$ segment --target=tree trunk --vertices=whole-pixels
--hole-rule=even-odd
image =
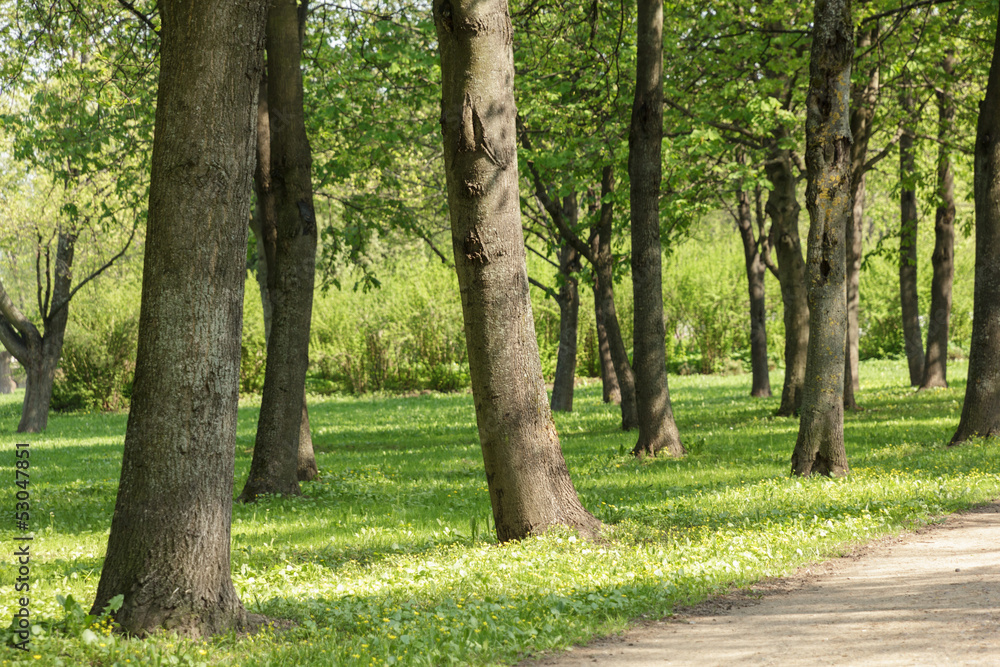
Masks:
[[[72,270],[75,252],[76,233],[61,231],[58,236],[56,263],[51,302],[52,306],[43,319],[44,333],[32,347],[34,351],[23,361],[28,376],[21,417],[17,430],[21,433],[38,433],[46,429],[56,371],[60,360],[68,319],[68,302],[71,296]]]
[[[860,390],[859,377],[859,325],[858,314],[860,299],[859,291],[863,233],[863,216],[865,208],[865,171],[868,147],[873,127],[872,123],[880,85],[880,61],[875,54],[865,87],[852,89],[851,122],[852,141],[851,148],[851,167],[852,219],[846,228],[846,290],[848,323],[846,336],[844,406],[849,409],[860,410],[854,395]],[[873,40],[878,38],[878,22],[858,36],[857,50],[863,52],[869,49]]]
[[[629,139],[630,204],[634,314],[633,364],[639,421],[639,439],[632,452],[636,456],[655,455],[662,450],[677,458],[685,453],[672,412],[667,381],[662,295],[662,278],[659,209],[663,112],[662,52],[663,48],[663,0],[639,0],[637,17],[638,27],[636,89],[632,110]]]
[[[558,524],[574,527],[587,536],[596,535],[601,523],[580,504],[562,454],[549,407],[539,359],[531,307],[519,207],[515,120],[512,28],[505,0],[435,0],[433,10],[441,56],[442,100],[441,122],[454,255],[461,295],[476,416],[498,540],[503,542],[528,536]]]
[[[10,365],[13,357],[7,350],[0,350],[0,394],[11,394],[16,387],[12,377]]]
[[[136,371],[116,505],[93,613],[99,613],[116,594],[125,598],[115,618],[125,632],[140,635],[163,629],[192,637],[250,629],[258,620],[250,617],[241,604],[230,576],[230,534],[239,379],[240,346],[249,200],[254,160],[254,126],[266,11],[265,2],[228,3],[215,1],[163,0],[161,7],[161,62],[156,115]]]
[[[263,220],[264,257],[267,264],[267,293],[271,306],[271,327],[267,337],[268,359],[253,457],[248,479],[238,500],[251,503],[261,494],[299,495],[299,454],[313,293],[317,231],[312,199],[311,170],[311,153],[305,130],[300,62],[299,19],[296,0],[272,0],[267,21],[267,101],[269,122],[270,188],[275,215],[273,228],[267,215]]]
[[[767,344],[765,286],[764,282],[767,269],[760,254],[754,234],[749,199],[747,194],[742,188],[737,191],[738,205],[737,221],[744,249],[745,263],[748,282],[752,379],[751,397],[768,397],[772,395],[769,379]]]
[[[591,246],[594,259],[593,267],[595,274],[595,301],[599,301],[599,309],[603,316],[604,325],[607,336],[616,379],[620,394],[621,424],[622,430],[629,431],[638,428],[638,414],[636,400],[635,378],[622,337],[614,301],[613,274],[613,258],[611,242],[613,211],[611,197],[614,190],[614,178],[612,166],[605,166],[602,173],[602,203],[601,212],[596,231],[591,240]]]
[[[913,149],[916,118],[907,118],[899,141],[900,163],[900,212],[901,218],[900,239],[899,275],[903,336],[911,386],[918,386],[922,378],[924,361],[923,341],[919,319],[919,307],[917,287],[917,219],[918,215],[915,188],[915,161]],[[913,103],[908,91],[901,95],[901,105],[905,114],[913,114]],[[904,80],[904,87],[910,84]]]
[[[933,275],[932,279],[930,312],[928,317],[927,342],[923,376],[919,388],[947,387],[947,366],[954,266],[954,224],[956,213],[953,176],[947,143],[952,137],[955,112],[955,103],[950,91],[950,83],[955,61],[954,55],[949,53],[942,63],[946,79],[937,95],[939,113],[938,134],[937,192],[938,198],[935,219],[935,246],[932,256]]]
[[[267,257],[265,250],[264,229],[266,223],[271,230],[276,227],[274,208],[274,199],[270,183],[270,138],[266,76],[262,76],[261,81],[257,123],[257,164],[254,177],[256,205],[251,221],[251,230],[256,238],[258,251],[256,274],[262,305],[262,309],[265,332],[265,341],[269,340],[272,321],[272,308],[267,285],[268,278]],[[312,481],[317,476],[318,472],[311,436],[306,396],[303,390],[302,421],[300,427],[297,468],[298,481]]]
[[[800,208],[796,196],[796,184],[790,152],[781,146],[787,139],[787,131],[781,129],[776,132],[771,144],[771,151],[764,169],[772,185],[765,207],[772,221],[771,235],[778,266],[778,277],[782,295],[785,332],[785,372],[781,401],[777,415],[788,416],[799,412],[805,375],[810,319],[806,283],[806,267],[803,258],[798,226]]]
[[[578,254],[570,244],[564,242],[559,254],[560,272],[563,282],[560,289],[558,302],[560,309],[560,335],[557,362],[550,408],[554,411],[565,412],[572,412],[577,353],[578,314],[580,302],[577,279],[575,275],[580,269]]]
[[[810,62],[810,83],[806,106],[806,151],[807,181],[806,200],[811,222],[808,240],[808,275],[810,322],[810,337],[799,432],[792,458],[792,474],[805,476],[816,473],[831,476],[842,476],[848,473],[843,427],[844,356],[847,324],[845,282],[846,263],[845,232],[852,219],[849,109],[851,73],[854,45],[850,0],[816,0]]]
[[[600,293],[595,274],[595,278],[593,287],[595,314],[600,370],[602,382],[602,397],[604,403],[621,403],[621,391],[619,386],[611,353],[609,338],[607,332]]]
[[[59,353],[52,350],[53,346],[43,344],[43,353],[38,362],[26,368],[27,374],[27,379],[21,417],[17,430],[20,433],[40,433],[46,429],[56,370],[59,362]]]
[[[974,159],[975,170],[974,183],[976,222],[976,250],[973,324],[966,391],[960,423],[949,445],[957,445],[975,436],[986,437],[1000,435],[1000,21],[997,30],[985,98],[980,104]]]
[[[303,392],[297,462],[297,477],[299,481],[312,481],[318,476],[318,470],[311,435],[311,431],[306,396]]]

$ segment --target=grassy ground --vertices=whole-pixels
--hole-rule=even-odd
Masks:
[[[393,398],[326,398],[313,401],[310,410],[321,480],[303,485],[304,497],[234,507],[231,572],[245,605],[253,611],[298,622],[292,631],[192,642],[163,637],[142,641],[124,639],[80,616],[93,599],[109,529],[120,464],[126,415],[53,415],[46,435],[26,438],[15,435],[20,396],[0,398],[1,466],[13,472],[15,441],[31,442],[31,522],[37,536],[32,545],[31,612],[38,631],[28,653],[0,648],[0,663],[88,665],[265,665],[504,664],[530,653],[564,646],[625,627],[631,618],[666,615],[677,605],[698,601],[711,593],[782,573],[860,542],[1000,495],[998,442],[977,442],[949,451],[944,446],[957,424],[964,387],[965,365],[952,365],[952,389],[916,394],[906,387],[904,362],[870,362],[862,366],[864,413],[848,415],[845,430],[852,475],[846,480],[788,478],[789,460],[797,429],[796,419],[771,417],[778,399],[748,399],[749,376],[671,377],[675,411],[690,454],[685,459],[634,461],[627,455],[635,436],[618,431],[617,409],[601,404],[598,384],[578,390],[575,413],[556,417],[568,464],[585,505],[615,529],[609,542],[594,545],[560,531],[506,546],[495,545],[470,395],[462,394]],[[253,399],[241,404],[237,454],[237,493],[249,467],[257,410]],[[10,619],[15,609],[13,556],[7,556],[0,572],[0,616]],[[0,491],[0,507],[15,507],[13,473]],[[0,537],[14,553],[13,533],[6,523]],[[780,388],[781,373],[774,373],[771,386]]]

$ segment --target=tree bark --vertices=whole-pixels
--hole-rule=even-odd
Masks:
[[[600,369],[602,384],[602,397],[604,403],[621,404],[621,391],[619,386],[611,353],[611,349],[603,311],[602,303],[595,273],[593,288],[595,313]]]
[[[50,282],[46,282],[45,297],[42,296],[42,285],[38,284],[39,298],[38,308],[42,316],[43,334],[15,306],[0,283],[0,341],[26,370],[27,380],[21,418],[17,429],[18,433],[37,433],[46,430],[56,370],[60,360],[68,318],[68,305],[72,295],[72,270],[77,236],[75,232],[60,230],[58,234],[55,269]],[[46,281],[50,280],[47,269],[44,273]]]
[[[854,395],[860,390],[859,377],[859,326],[858,313],[860,301],[860,272],[862,256],[863,220],[866,198],[865,170],[869,143],[873,128],[872,122],[878,98],[880,82],[880,63],[876,53],[865,86],[859,89],[853,87],[850,124],[853,141],[851,145],[851,165],[852,219],[846,230],[846,286],[848,323],[846,336],[844,406],[849,409],[860,409]],[[857,41],[857,50],[865,53],[871,46],[872,40],[878,38],[878,26],[876,22],[872,27],[860,34]]]
[[[831,476],[842,476],[848,473],[843,427],[844,353],[847,322],[845,280],[846,267],[845,231],[852,218],[850,155],[851,134],[849,124],[851,71],[854,47],[851,0],[817,0],[815,7],[806,125],[807,206],[811,222],[808,240],[808,275],[810,322],[810,337],[799,432],[792,458],[792,474],[804,476],[816,473]]]
[[[267,264],[267,292],[271,307],[271,326],[267,339],[268,353],[261,407],[251,468],[239,501],[252,502],[261,494],[299,495],[299,456],[314,281],[317,230],[312,198],[311,153],[305,129],[297,0],[272,0],[267,21],[267,99],[269,123],[270,189],[274,204],[274,227],[266,215],[263,221],[264,258]]]
[[[558,302],[560,309],[560,335],[557,362],[551,399],[551,410],[561,412],[572,412],[577,354],[577,340],[578,316],[580,301],[576,275],[579,271],[580,267],[578,254],[570,244],[564,242],[559,254],[559,268],[563,283],[560,288]]]
[[[161,63],[156,114],[136,372],[116,505],[93,613],[99,613],[116,594],[125,598],[115,617],[126,633],[142,635],[162,629],[193,637],[249,629],[261,620],[246,614],[230,576],[230,536],[247,224],[254,159],[254,128],[266,7],[263,1],[239,3],[213,1],[163,0],[161,7]]]
[[[737,221],[744,249],[745,265],[748,281],[752,378],[751,397],[768,397],[772,395],[769,379],[767,344],[765,287],[764,281],[767,269],[762,258],[754,233],[749,198],[742,186],[737,192]]]
[[[975,170],[974,183],[976,222],[976,248],[973,322],[967,384],[961,419],[950,445],[958,445],[970,438],[1000,435],[1000,22],[998,24],[985,98],[980,104],[974,159]]]
[[[939,114],[938,131],[937,192],[938,200],[935,217],[935,245],[932,257],[933,275],[931,289],[931,301],[927,327],[927,341],[923,376],[919,388],[947,387],[947,367],[949,340],[949,330],[954,270],[954,225],[956,213],[953,176],[947,142],[952,138],[955,112],[955,105],[950,88],[955,60],[954,55],[949,53],[941,63],[946,77],[937,96]]]
[[[0,394],[11,394],[16,387],[12,377],[10,365],[13,357],[8,351],[2,350],[0,353]]]
[[[765,208],[772,221],[770,234],[778,266],[778,277],[782,295],[785,332],[785,371],[781,402],[776,414],[783,416],[798,414],[801,405],[808,344],[810,319],[806,283],[806,267],[803,257],[798,227],[800,206],[797,201],[792,156],[782,145],[788,138],[787,130],[779,129],[772,140],[765,170],[772,185]]]
[[[923,341],[919,319],[919,307],[917,287],[917,231],[918,215],[915,188],[915,161],[913,148],[917,118],[907,117],[899,141],[900,163],[900,241],[899,272],[902,326],[911,386],[918,386],[922,380],[924,362]],[[909,116],[913,114],[913,102],[908,90],[900,96],[903,112]],[[909,86],[909,80],[904,80],[903,86]]]
[[[636,456],[655,455],[662,450],[677,458],[685,453],[673,415],[667,380],[662,295],[662,278],[659,203],[662,165],[663,107],[662,57],[663,45],[663,0],[639,0],[637,19],[638,28],[636,89],[632,110],[629,139],[630,210],[632,247],[631,262],[633,278],[634,313],[633,365],[639,421],[639,439],[632,452]]]
[[[519,207],[515,120],[512,28],[505,0],[434,0],[433,9],[441,58],[442,98],[441,122],[454,255],[459,281],[477,422],[498,540],[503,542],[528,536],[558,524],[574,527],[586,536],[596,535],[601,523],[580,504],[559,445],[541,372],[531,307]]]
[[[265,247],[264,228],[276,229],[277,222],[274,207],[274,197],[271,188],[270,161],[270,120],[267,104],[267,81],[266,74],[261,77],[257,121],[257,157],[254,178],[256,205],[250,224],[250,228],[256,239],[258,251],[257,257],[256,276],[262,304],[262,310],[266,342],[270,339],[272,320],[272,307],[268,289],[268,278],[267,251]],[[311,436],[306,395],[303,389],[302,421],[300,427],[297,469],[298,481],[312,481],[318,473]]]
[[[602,203],[601,210],[595,234],[591,237],[591,250],[593,257],[593,267],[595,274],[595,301],[599,301],[599,309],[602,314],[609,345],[609,350],[620,395],[621,423],[622,430],[629,431],[638,428],[638,415],[636,397],[635,379],[621,333],[614,300],[613,259],[611,240],[613,216],[613,203],[610,198],[614,190],[614,178],[612,166],[605,166],[602,172]]]

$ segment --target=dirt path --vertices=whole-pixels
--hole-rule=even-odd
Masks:
[[[667,620],[650,623],[614,637],[523,665],[554,667],[582,666],[641,667],[656,665],[929,665],[1000,665],[1000,501],[965,513],[953,515],[943,522],[900,537],[882,539],[845,557],[804,568],[790,577],[757,584],[751,593],[713,599]]]

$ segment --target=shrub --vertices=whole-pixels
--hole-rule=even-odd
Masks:
[[[352,394],[382,391],[406,391],[423,390],[452,391],[469,386],[469,376],[460,299],[454,270],[434,260],[419,256],[383,269],[381,287],[367,291],[332,290],[317,294],[314,303],[311,350],[311,373],[326,386],[338,386]]]
[[[53,390],[51,407],[56,410],[122,410],[128,407],[134,376],[138,329],[138,315],[126,311],[125,315],[111,316],[104,320],[88,318],[85,311],[81,322],[67,333]]]

